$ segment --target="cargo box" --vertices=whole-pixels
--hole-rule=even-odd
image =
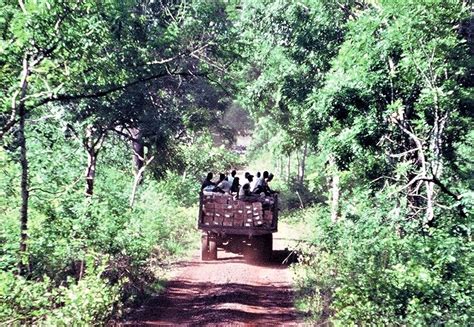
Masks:
[[[277,231],[277,218],[278,218],[276,206],[278,202],[276,196],[272,197],[261,198],[263,202],[246,202],[237,200],[228,195],[218,193],[214,194],[202,194],[200,205],[200,218],[198,222],[198,227],[203,230],[215,233],[222,233],[225,235],[261,235]]]

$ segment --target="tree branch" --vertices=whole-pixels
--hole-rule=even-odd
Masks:
[[[206,74],[202,73],[191,74],[190,72],[176,72],[166,71],[168,72],[163,72],[142,78],[140,78],[122,85],[115,86],[108,89],[98,91],[89,93],[70,95],[66,94],[62,94],[46,98],[39,102],[36,106],[40,106],[50,102],[63,101],[71,101],[83,99],[90,99],[99,98],[111,94],[115,92],[124,90],[132,86],[149,81],[172,75],[179,76],[206,76]]]
[[[435,177],[434,176],[431,178],[427,178],[423,177],[417,178],[420,180],[434,183],[436,185],[445,193],[449,195],[459,202],[460,199],[461,201],[462,195],[457,194],[448,189],[442,182]]]

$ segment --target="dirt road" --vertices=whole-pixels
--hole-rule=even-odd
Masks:
[[[288,256],[289,251],[296,242],[290,238],[291,230],[286,226],[279,226],[282,232],[274,234],[274,249],[272,262],[264,264],[252,264],[246,263],[243,256],[219,251],[217,261],[201,261],[198,252],[189,260],[178,264],[173,278],[168,284],[165,292],[150,301],[132,316],[128,323],[134,325],[230,325],[297,325],[302,322],[293,306],[293,291],[291,285],[291,275],[287,265],[280,263]]]

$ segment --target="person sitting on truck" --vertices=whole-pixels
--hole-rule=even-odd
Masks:
[[[228,183],[229,182],[232,186],[233,182],[233,181],[236,175],[236,170],[232,170],[230,175],[227,176]]]
[[[230,191],[232,195],[233,194],[236,195],[237,199],[238,198],[240,186],[239,181],[239,177],[235,177],[233,180]]]
[[[224,175],[226,174],[220,174],[219,182],[218,183],[215,191],[222,193],[225,193],[230,194],[231,185],[227,179],[228,178]]]
[[[265,195],[272,195],[276,193],[280,193],[279,192],[271,189],[270,190],[269,183],[273,180],[274,176],[271,172],[267,180],[265,192]]]
[[[267,186],[267,180],[269,176],[269,172],[268,171],[264,171],[262,177],[258,179],[252,191],[254,193],[259,194],[266,191]]]
[[[247,183],[242,186],[241,194],[239,196],[239,200],[247,202],[253,202],[262,201],[262,198],[258,195],[255,194],[250,191],[250,183]]]
[[[253,180],[253,177],[255,177],[248,172],[246,172],[245,175],[244,175],[247,180],[247,182],[242,185],[239,192],[239,196],[244,195],[244,189],[243,189],[245,185],[249,185],[248,186],[249,191],[251,189],[250,186]]]
[[[256,185],[261,177],[261,173],[258,171],[256,174],[256,178],[258,178],[251,183],[251,188],[249,189],[254,190],[256,186]]]
[[[212,192],[214,189],[216,185],[213,181],[212,183],[213,175],[213,173],[211,172],[210,171],[207,175],[206,179],[203,182],[201,186],[201,191],[203,191]]]

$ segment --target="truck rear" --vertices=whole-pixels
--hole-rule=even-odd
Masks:
[[[199,210],[198,227],[202,232],[201,245],[201,256],[202,260],[216,260],[218,248],[235,253],[242,254],[249,260],[267,260],[271,258],[273,243],[272,233],[277,232],[278,214],[278,197],[276,194],[271,196],[261,197],[259,201],[249,202],[239,200],[230,195],[218,193],[201,193]]]

